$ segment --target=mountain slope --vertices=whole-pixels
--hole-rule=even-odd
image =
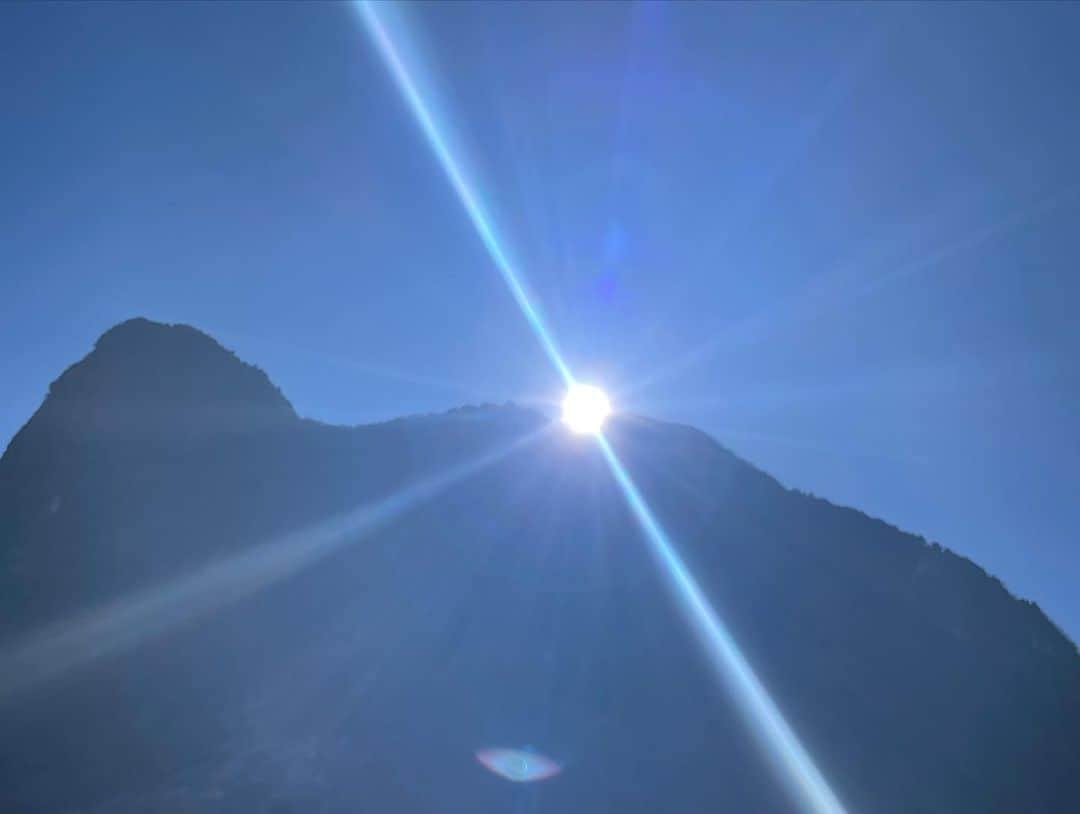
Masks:
[[[593,443],[550,428],[538,413],[513,407],[466,409],[367,427],[335,428],[299,418],[264,374],[189,327],[134,320],[104,334],[92,353],[68,370],[0,459],[0,659],[10,676],[21,670],[32,677],[1,682],[0,808],[29,811],[788,811],[791,803],[687,627]],[[853,811],[1080,811],[1080,655],[1036,607],[1013,597],[973,563],[849,509],[785,489],[696,430],[628,417],[613,423],[609,437],[719,612],[828,779]],[[565,765],[564,773],[537,786],[514,786],[482,771],[471,755],[480,747],[531,744]],[[354,521],[357,508],[412,494],[414,503],[365,526]],[[53,670],[31,672],[24,660],[11,659],[22,647],[53,641]],[[180,583],[189,589],[166,615],[130,597],[159,598]],[[59,637],[39,634],[77,630],[86,653],[59,659]],[[450,483],[438,474],[503,449],[495,460]],[[110,638],[84,622],[89,609],[110,607]],[[333,525],[334,545],[314,544]]]

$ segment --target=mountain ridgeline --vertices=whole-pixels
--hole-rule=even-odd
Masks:
[[[517,406],[478,407],[360,427],[334,427],[301,418],[267,376],[194,329],[136,319],[108,330],[88,356],[64,372],[0,460],[0,810],[40,812],[537,812],[784,812],[794,804],[743,714],[706,658],[594,442],[553,428],[549,417]],[[1032,603],[1017,599],[972,562],[860,513],[785,488],[694,429],[624,416],[611,422],[608,437],[719,614],[840,799],[855,812],[1080,812],[1080,658],[1075,647]],[[527,745],[561,763],[562,773],[539,784],[513,784],[485,771],[473,756],[479,748]]]

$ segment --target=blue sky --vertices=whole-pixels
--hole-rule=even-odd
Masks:
[[[969,555],[1021,595],[1036,600],[1075,640],[1080,634],[1077,461],[1080,456],[1078,277],[1080,194],[1080,112],[1074,91],[1080,75],[1080,5],[482,4],[401,6],[408,53],[510,253],[576,374],[607,386],[625,409],[697,425],[787,484],[861,509]],[[6,442],[37,406],[49,383],[111,324],[134,315],[195,324],[267,371],[303,414],[335,422],[365,422],[471,402],[557,398],[560,385],[349,7],[341,4],[0,5],[0,178],[0,325],[6,393],[0,404],[0,439]]]

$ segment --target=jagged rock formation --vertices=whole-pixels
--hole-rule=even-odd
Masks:
[[[89,356],[66,371],[0,460],[0,657],[103,604],[145,595],[224,562],[257,562],[267,541],[301,539],[310,529],[532,432],[540,438],[417,504],[369,533],[344,532],[342,544],[255,589],[207,601],[210,608],[100,657],[85,660],[0,696],[0,808],[13,811],[406,812],[450,811],[667,812],[789,810],[790,802],[686,627],[618,491],[591,442],[544,430],[548,418],[518,407],[482,407],[349,429],[301,419],[267,377],[192,328],[132,320],[105,333]],[[1080,811],[1080,655],[1042,613],[967,560],[857,512],[791,491],[690,428],[625,417],[610,429],[613,444],[809,750],[852,811],[884,812]],[[566,765],[561,775],[537,786],[514,786],[484,772],[472,758],[478,747],[531,744]]]

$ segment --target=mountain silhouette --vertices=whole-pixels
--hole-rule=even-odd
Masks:
[[[192,327],[135,319],[105,332],[88,356],[64,372],[0,459],[0,810],[78,812],[784,812],[793,805],[753,731],[702,653],[595,443],[566,433],[541,412],[510,405],[474,407],[360,427],[329,426],[300,417],[268,377]],[[1080,654],[1035,604],[1011,596],[1000,582],[963,557],[855,511],[786,488],[695,429],[628,416],[610,421],[608,438],[771,694],[848,810],[880,812],[1080,812]],[[514,784],[483,770],[476,750],[527,745],[555,760],[564,771],[540,784]]]

